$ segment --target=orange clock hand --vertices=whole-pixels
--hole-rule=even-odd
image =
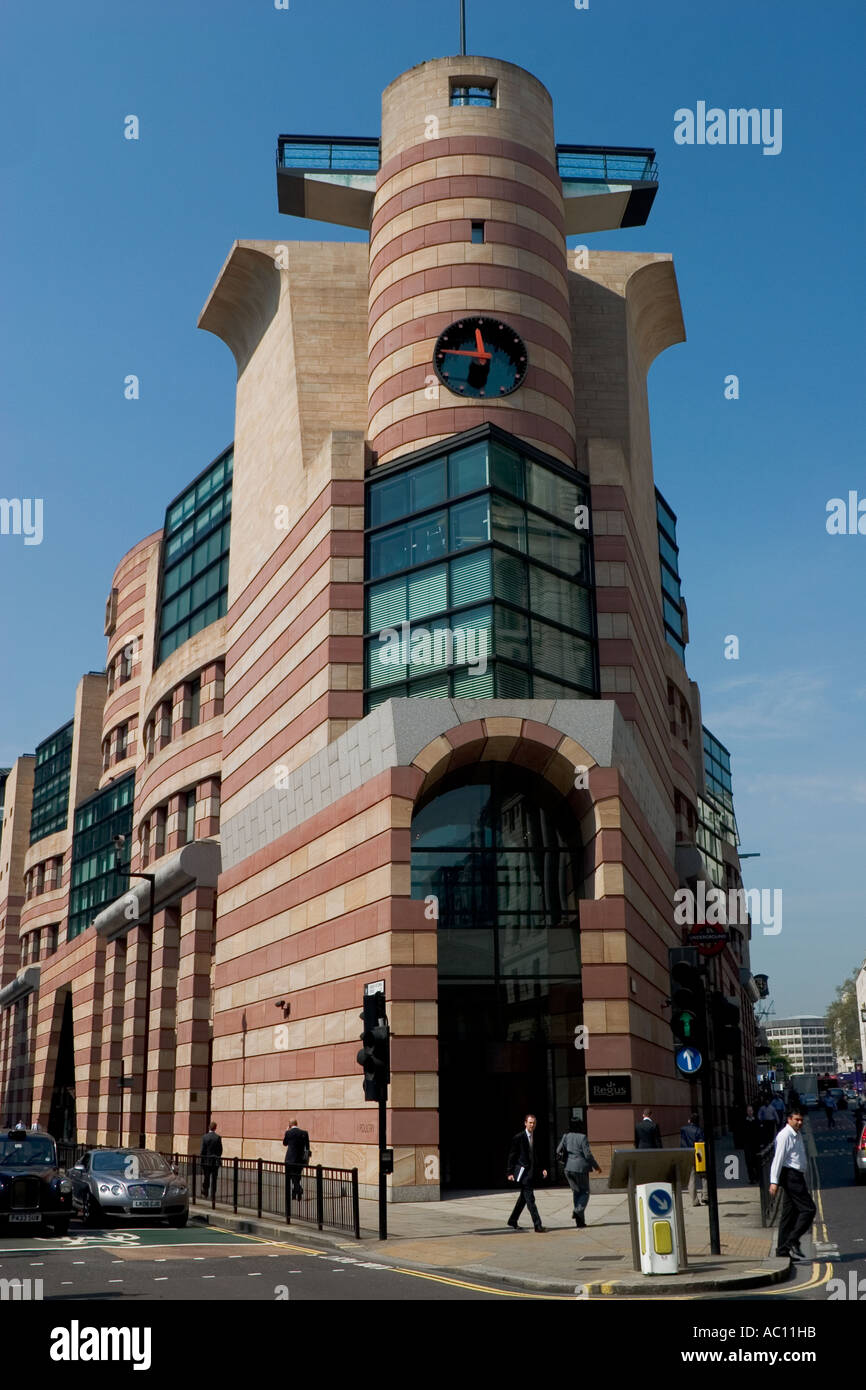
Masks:
[[[489,355],[485,351],[482,334],[480,329],[476,329],[476,344],[478,352],[478,355]]]

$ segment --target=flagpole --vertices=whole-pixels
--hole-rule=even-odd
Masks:
[[[460,0],[460,56],[466,56],[466,23],[465,0]]]

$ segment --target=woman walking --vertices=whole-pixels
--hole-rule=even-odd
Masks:
[[[600,1172],[600,1168],[591,1152],[587,1136],[572,1126],[571,1130],[562,1137],[557,1149],[557,1156],[565,1166],[565,1175],[573,1194],[573,1218],[578,1229],[586,1227],[585,1212],[590,1196],[589,1174],[592,1170]]]

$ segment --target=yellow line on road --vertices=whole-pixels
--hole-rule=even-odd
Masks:
[[[576,1295],[569,1295],[552,1293],[534,1293],[526,1291],[502,1289],[468,1282],[442,1275],[383,1263],[383,1267],[386,1271],[478,1292],[487,1293],[500,1297],[550,1301],[578,1301]],[[235,1233],[246,1239],[259,1243],[272,1245],[276,1247],[315,1258],[326,1259],[333,1258],[325,1251],[321,1251],[270,1238],[260,1237],[246,1233]],[[359,1254],[369,1255],[370,1251],[359,1251]],[[361,1265],[365,1262],[359,1260],[357,1264]]]

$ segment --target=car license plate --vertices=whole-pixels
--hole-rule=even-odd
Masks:
[[[160,1200],[134,1200],[132,1204],[134,1209],[160,1209],[162,1204]]]
[[[41,1213],[11,1213],[9,1217],[10,1222],[38,1222],[42,1220]]]

